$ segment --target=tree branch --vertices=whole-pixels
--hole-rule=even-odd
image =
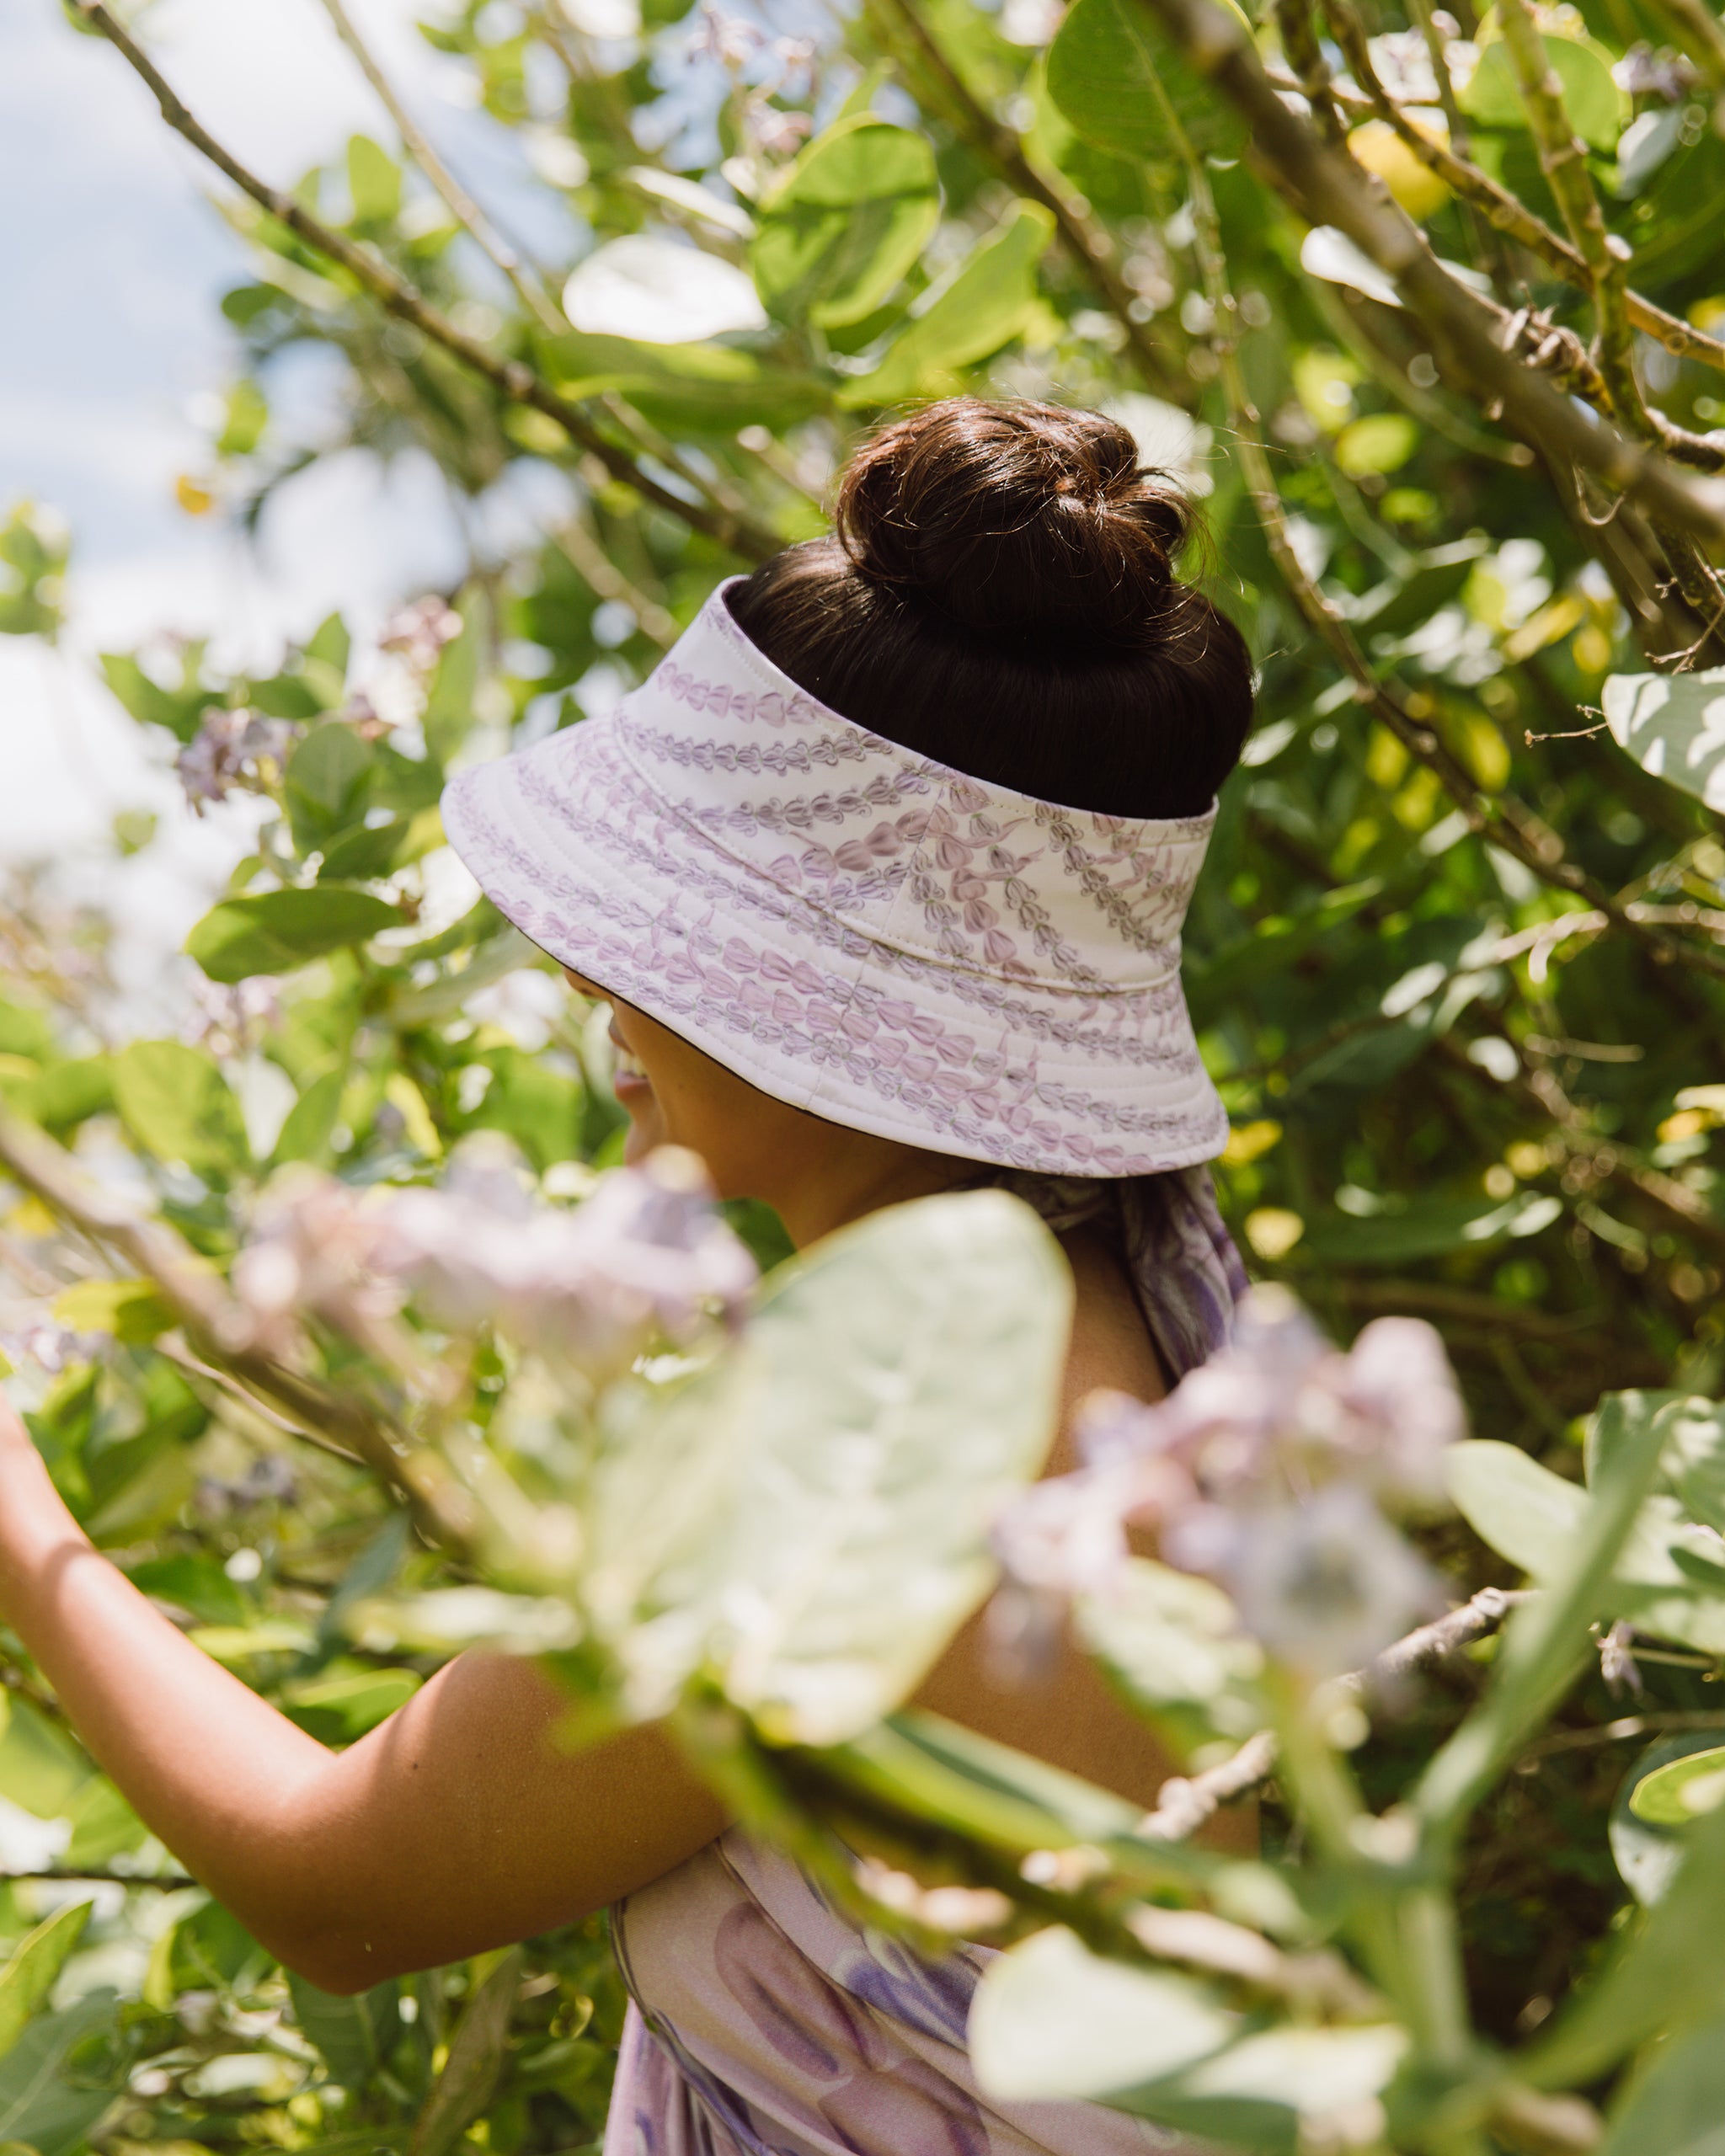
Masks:
[[[244,167],[199,124],[138,45],[99,0],[68,0],[78,16],[112,43],[150,89],[168,125],[248,197],[311,247],[338,264],[390,312],[414,325],[514,402],[531,406],[553,421],[576,446],[596,457],[610,474],[722,547],[746,559],[764,560],[780,547],[776,534],[706,502],[692,503],[654,479],[597,429],[582,411],[520,360],[498,359],[451,323],[373,249],[351,242],[309,214],[292,197],[269,186]]]

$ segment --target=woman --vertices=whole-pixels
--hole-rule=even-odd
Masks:
[[[1240,1277],[1201,1165],[1221,1147],[1226,1120],[1199,1061],[1178,983],[1178,930],[1215,809],[1251,718],[1251,665],[1238,632],[1172,572],[1187,514],[1167,484],[1139,472],[1131,437],[1101,414],[955,400],[886,430],[860,452],[842,483],[835,539],[801,544],[717,593],[649,681],[613,714],[457,780],[445,801],[449,835],[497,904],[593,995],[609,1000],[632,1157],[668,1139],[702,1152],[721,1193],[771,1201],[800,1246],[880,1206],[963,1184],[1000,1180],[1037,1205],[1060,1235],[1079,1285],[1067,1401],[1104,1384],[1153,1398],[1221,1337]],[[558,1700],[531,1664],[466,1655],[359,1744],[331,1754],[200,1652],[93,1550],[61,1503],[14,1417],[0,1430],[0,1601],[89,1748],[155,1832],[282,1961],[337,1992],[530,1935],[609,1904],[633,1992],[607,2156],[1126,2149],[1159,2138],[1121,2116],[1075,2105],[988,2106],[970,2082],[962,2033],[978,1952],[930,1966],[850,1927],[790,1865],[739,1835],[659,1730],[646,1727],[572,1759],[547,1741]],[[1164,1769],[1146,1732],[1071,1654],[1044,1684],[1016,1693],[992,1684],[970,1627],[921,1694],[923,1704],[1148,1804]]]

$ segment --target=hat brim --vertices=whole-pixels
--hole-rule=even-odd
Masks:
[[[845,1127],[969,1160],[1049,1173],[1119,1177],[1185,1166],[1215,1157],[1227,1140],[1227,1116],[1199,1056],[1177,969],[1153,986],[1106,994],[1007,981],[893,948],[838,921],[723,848],[649,787],[620,747],[615,722],[601,717],[457,776],[443,797],[447,838],[500,912],[554,958],[656,1019],[772,1097]]]

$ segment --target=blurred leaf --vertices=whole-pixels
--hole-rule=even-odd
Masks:
[[[402,924],[399,912],[380,899],[359,890],[333,885],[283,889],[222,901],[194,926],[184,947],[211,979],[228,984],[257,975],[286,973],[315,958]]]
[[[296,844],[303,854],[317,850],[328,839],[357,822],[364,813],[368,783],[374,760],[371,750],[351,728],[334,720],[315,725],[292,751],[286,771],[286,798],[292,821]]]
[[[147,675],[136,659],[126,654],[101,654],[100,663],[107,685],[117,699],[138,723],[163,726],[182,742],[189,742],[196,733],[205,711],[216,699],[198,686],[195,671],[179,690],[163,689]]]
[[[78,1943],[94,1906],[87,1901],[60,1909],[35,1928],[20,1942],[0,1975],[0,2057],[11,2052],[32,2016],[49,1996],[64,1964]]]
[[[479,1067],[493,1073],[482,1100],[466,1122],[467,1128],[499,1130],[515,1140],[541,1174],[553,1163],[579,1157],[585,1093],[580,1081],[556,1069],[544,1056],[511,1048],[490,1049],[478,1059]]]
[[[358,133],[349,139],[346,155],[347,172],[355,224],[372,226],[390,223],[399,215],[402,200],[402,176],[399,166],[374,140]]]
[[[1265,1724],[1268,1710],[1256,1683],[1263,1669],[1263,1651],[1240,1628],[1238,1615],[1227,1595],[1213,1582],[1146,1559],[1131,1558],[1108,1588],[1078,1598],[1074,1612],[1081,1640],[1133,1703],[1185,1753],[1219,1736],[1242,1741]]]
[[[1716,2022],[1700,2028],[1680,2042],[1657,2050],[1643,2071],[1630,2079],[1621,2100],[1613,2106],[1609,2130],[1599,2147],[1599,2156],[1709,2156],[1720,2140],[1722,2119],[1725,2119],[1725,2031]]]
[[[523,1964],[522,1951],[517,1947],[502,1954],[473,1990],[449,2047],[448,2058],[414,2127],[409,2156],[446,2156],[467,2127],[485,2110],[500,2074]]]
[[[0,1795],[40,1819],[63,1817],[77,1794],[90,1779],[93,1769],[69,1737],[25,1700],[9,1698],[7,1712],[0,1723]]]
[[[976,1991],[969,2023],[972,2063],[985,2095],[1004,2102],[1114,2100],[1220,2051],[1238,2034],[1242,2019],[1194,1978],[1110,1961],[1092,1954],[1070,1930],[1044,1929],[991,1961]]]
[[[1616,142],[1626,102],[1612,78],[1610,57],[1600,50],[1567,37],[1547,35],[1542,40],[1547,61],[1559,80],[1570,121],[1583,141],[1599,152],[1610,152]],[[1522,129],[1528,125],[1509,46],[1500,38],[1486,45],[1458,102],[1470,118],[1488,127]]]
[[[1150,10],[1129,0],[1076,0],[1048,54],[1046,83],[1052,99],[1081,137],[1133,159],[1152,158],[1178,166],[1183,161],[1181,147],[1167,125],[1168,108],[1199,155],[1237,157],[1243,140],[1243,127],[1231,104],[1215,93],[1168,41]],[[1250,25],[1233,0],[1223,0],[1245,28]]]
[[[114,2021],[116,2001],[112,1990],[94,1991],[64,2010],[38,2018],[27,2025],[0,2065],[0,2137],[25,2143],[40,2156],[72,2156],[117,2095],[120,2079],[93,2087],[74,2084],[63,2073],[69,2053],[87,2036]]]
[[[787,319],[804,316],[819,327],[835,328],[861,321],[873,312],[916,262],[939,220],[940,196],[933,152],[925,137],[864,115],[837,122],[809,143],[760,205],[759,228],[750,254],[755,281],[771,309]]]
[[[1697,796],[1712,808],[1725,809],[1725,668],[1676,675],[1613,675],[1605,679],[1601,702],[1614,739],[1648,774]]]
[[[109,1866],[115,1856],[134,1854],[144,1845],[148,1831],[119,1789],[104,1775],[96,1774],[83,1787],[68,1812],[73,1830],[63,1860],[69,1870],[99,1870]]]
[[[80,1282],[60,1293],[52,1307],[56,1320],[75,1331],[109,1333],[126,1344],[147,1344],[177,1322],[177,1316],[151,1281],[142,1279],[94,1279]]]
[[[874,371],[844,387],[838,401],[847,407],[896,402],[927,386],[948,386],[943,378],[996,351],[1019,332],[1038,303],[1036,268],[1055,232],[1052,215],[1039,205],[1020,200],[991,237],[976,249],[946,291],[900,334]]]
[[[1502,1556],[1537,1581],[1544,1581],[1560,1568],[1591,1508],[1588,1492],[1539,1465],[1518,1447],[1495,1440],[1473,1440],[1450,1445],[1445,1454],[1445,1479],[1449,1496],[1475,1532]]]
[[[215,1625],[243,1625],[251,1613],[245,1597],[214,1557],[189,1551],[146,1559],[126,1567],[129,1578],[140,1591],[186,1612],[202,1623]]]
[[[296,2023],[323,2057],[332,2078],[350,2090],[360,2091],[385,2066],[402,2031],[399,1984],[393,1979],[355,1996],[341,1997],[324,1993],[296,1973],[286,1972]]]
[[[1642,1819],[1634,1804],[1642,1780],[1672,1762],[1716,1746],[1725,1739],[1725,1721],[1717,1730],[1688,1732],[1659,1739],[1646,1749],[1622,1780],[1613,1801],[1608,1831],[1613,1860],[1621,1876],[1641,1904],[1650,1907],[1664,1896],[1682,1861],[1687,1846],[1682,1829],[1691,1824],[1696,1815],[1686,1812],[1681,1820],[1670,1828]]]
[[[481,675],[481,661],[489,614],[482,595],[475,591],[463,599],[463,628],[442,650],[433,677],[421,723],[430,764],[441,770],[465,739],[474,720],[474,701]]]
[[[1725,1743],[1697,1750],[1650,1770],[1637,1783],[1629,1802],[1635,1818],[1652,1825],[1669,1828],[1687,1826],[1725,1801]]]
[[[876,1214],[827,1239],[775,1273],[748,1330],[713,1366],[668,1398],[647,1400],[610,1440],[595,1478],[590,1606],[618,1646],[642,1711],[660,1711],[688,1677],[708,1667],[772,1740],[830,1743],[857,1732],[901,1701],[985,1592],[995,1570],[985,1542],[985,1521],[1005,1495],[1035,1473],[1052,1438],[1071,1289],[1058,1247],[1029,1209],[992,1191],[928,1199]]]
[[[763,329],[768,325],[756,287],[745,272],[723,259],[666,235],[646,231],[606,241],[578,264],[563,286],[563,305],[571,323],[580,332],[666,345],[699,342],[725,334]]]
[[[327,1166],[332,1152],[332,1136],[338,1121],[348,1071],[344,1063],[314,1077],[304,1085],[282,1125],[272,1158],[273,1166],[295,1161],[307,1161],[319,1166]]]
[[[387,1719],[419,1689],[422,1680],[412,1670],[360,1668],[301,1680],[282,1688],[279,1702],[291,1720],[326,1744],[350,1743]]]
[[[131,1134],[145,1150],[163,1162],[182,1162],[200,1175],[208,1172],[224,1181],[243,1171],[249,1156],[241,1106],[211,1056],[175,1039],[130,1042],[112,1060],[115,1104]]]

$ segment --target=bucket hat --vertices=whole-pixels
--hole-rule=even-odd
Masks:
[[[1133,1177],[1208,1161],[1226,1143],[1227,1116],[1200,1059],[1180,979],[1181,926],[1216,815],[1129,820],[1046,803],[963,774],[847,721],[806,693],[751,643],[732,616],[721,584],[646,682],[605,714],[455,776],[442,803],[448,839],[500,912],[553,958],[653,1017],[772,1097],[841,1125],[977,1161],[1056,1175]]]

